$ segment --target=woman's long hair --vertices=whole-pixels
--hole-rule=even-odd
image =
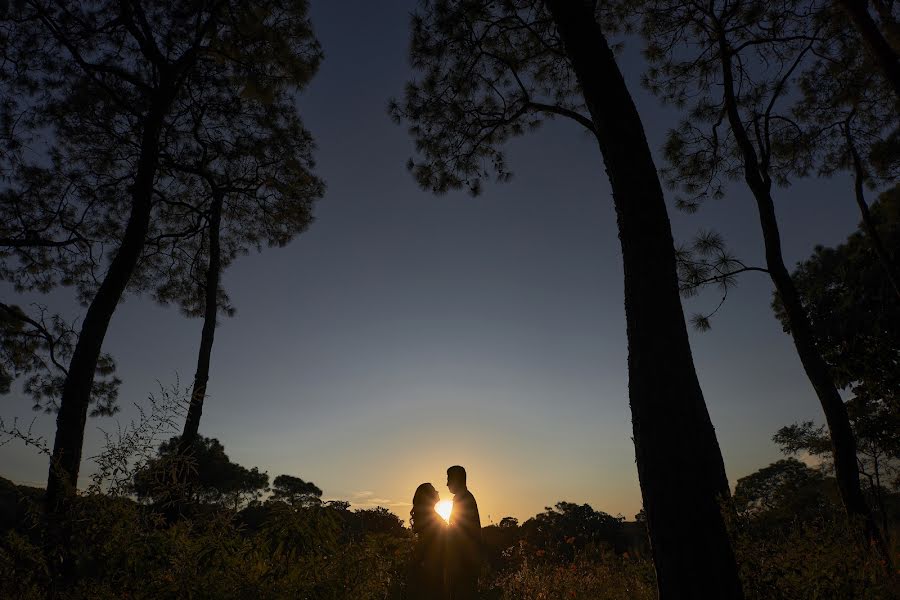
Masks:
[[[435,510],[435,506],[439,499],[439,495],[437,491],[431,483],[424,483],[419,485],[414,494],[413,501],[413,507],[410,512],[410,524],[413,531],[417,532],[421,530],[425,527],[438,516]]]

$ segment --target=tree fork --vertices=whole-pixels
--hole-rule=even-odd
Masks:
[[[729,499],[729,488],[721,454],[694,367],[677,282],[674,246],[663,192],[638,113],[604,35],[587,3],[572,0],[544,0],[559,31],[591,115],[613,191],[624,263],[630,399],[637,463],[660,595],[664,600],[698,598],[743,599],[737,566],[720,503]]]

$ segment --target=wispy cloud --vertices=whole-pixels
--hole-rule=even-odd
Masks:
[[[391,503],[392,499],[375,497],[369,497],[359,503],[364,504],[384,504]]]

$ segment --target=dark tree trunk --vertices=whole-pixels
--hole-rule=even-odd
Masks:
[[[85,426],[97,364],[109,323],[140,257],[149,227],[152,204],[152,191],[158,165],[159,136],[169,101],[161,94],[156,97],[144,119],[139,160],[131,190],[131,209],[122,241],[86,313],[68,369],[61,396],[54,445],[50,462],[45,500],[48,516],[44,553],[51,577],[47,598],[57,598],[71,586],[74,580],[74,562],[69,550],[73,523],[69,517],[70,503],[76,493],[82,453]]]
[[[830,433],[836,477],[844,506],[851,519],[863,521],[866,533],[887,561],[889,556],[861,489],[857,461],[856,442],[847,411],[826,363],[817,349],[811,325],[793,281],[784,263],[779,230],[771,190],[771,180],[761,167],[760,162],[738,110],[734,89],[730,48],[726,45],[724,34],[719,36],[719,48],[723,69],[723,86],[725,106],[729,123],[742,154],[745,180],[756,200],[765,248],[766,266],[788,318],[789,330],[802,365],[822,406]]]
[[[861,521],[864,525],[867,538],[872,541],[883,558],[889,559],[890,555],[880,534],[873,515],[866,501],[860,485],[855,438],[845,405],[835,385],[828,366],[817,349],[810,322],[783,259],[779,232],[772,199],[768,191],[753,190],[757,203],[764,239],[767,267],[789,322],[789,330],[802,365],[813,387],[822,407],[830,433],[836,478],[846,512],[852,519]]]
[[[896,295],[900,300],[900,276],[895,265],[885,247],[872,217],[865,199],[864,190],[865,175],[862,163],[848,131],[849,148],[854,169],[854,186],[855,198],[862,217],[863,225],[884,272]]]
[[[865,46],[900,99],[900,57],[881,32],[868,10],[868,2],[864,0],[835,0],[848,16],[859,33]]]
[[[139,161],[131,192],[131,210],[122,241],[97,292],[87,310],[70,363],[62,392],[53,451],[51,458],[46,497],[48,508],[55,513],[61,511],[64,500],[75,493],[81,460],[84,432],[95,372],[102,346],[110,321],[141,255],[150,221],[152,191],[158,165],[159,135],[168,101],[156,99],[144,120]]]
[[[224,193],[214,188],[209,223],[209,262],[206,274],[204,293],[205,293],[204,321],[201,336],[201,340],[191,398],[178,450],[181,455],[187,453],[197,437],[209,376],[210,362],[216,326],[218,293],[221,271],[220,236],[221,215],[224,201]]]
[[[626,320],[628,343],[629,390],[637,464],[660,595],[664,600],[707,598],[728,599],[743,598],[737,567],[720,504],[729,498],[729,488],[721,453],[695,371],[677,281],[674,245],[664,197],[641,121],[610,48],[588,5],[574,0],[544,0],[555,21],[590,112],[613,191],[624,263]]]

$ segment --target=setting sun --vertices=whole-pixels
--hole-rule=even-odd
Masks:
[[[435,510],[445,521],[449,522],[450,515],[452,510],[453,504],[452,500],[442,500],[435,505]]]

